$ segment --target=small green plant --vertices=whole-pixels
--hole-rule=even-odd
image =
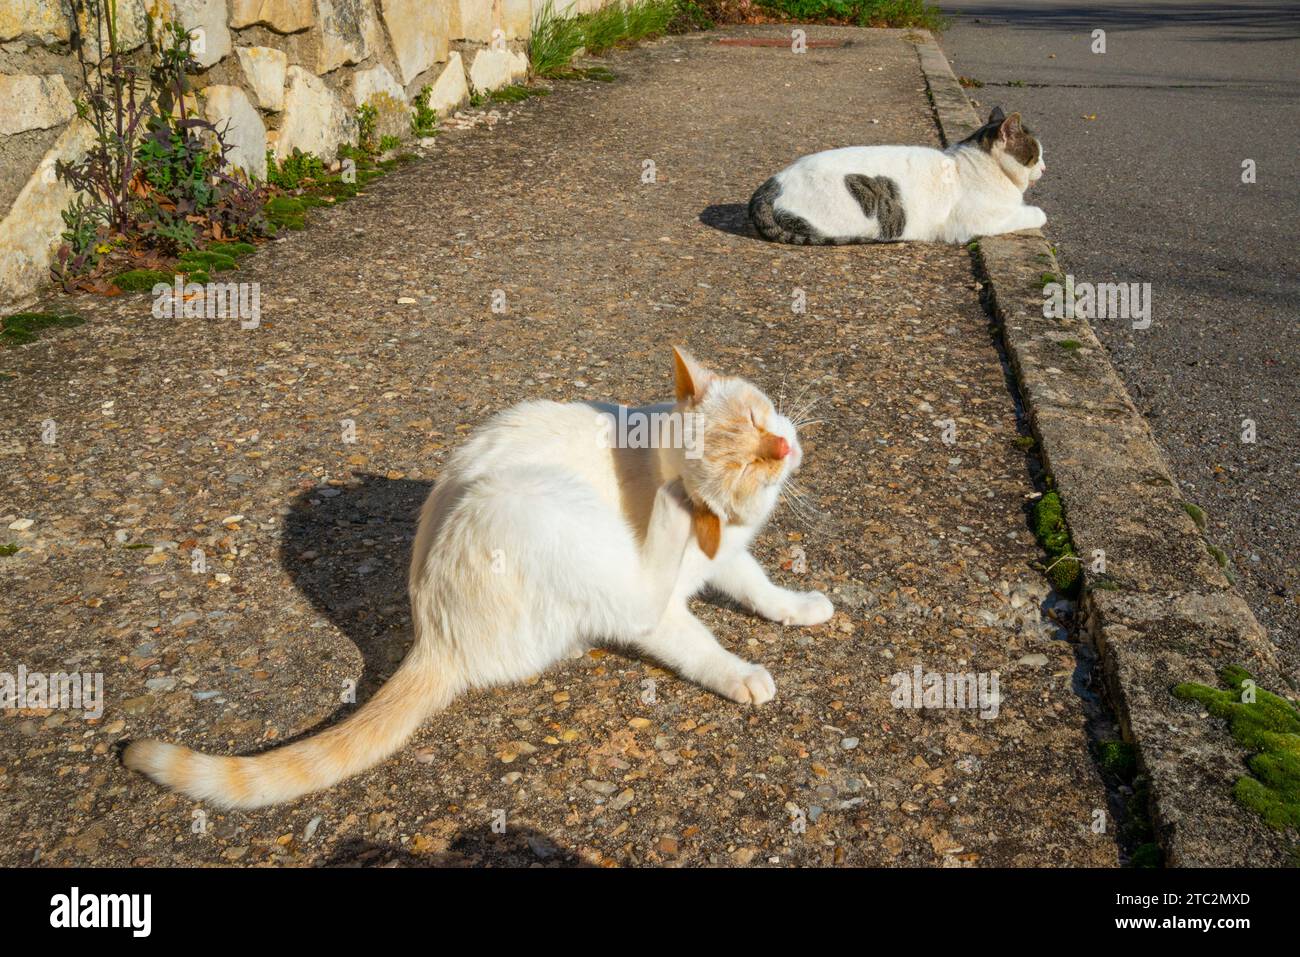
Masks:
[[[1057,491],[1049,491],[1040,497],[1033,506],[1032,521],[1033,530],[1039,542],[1047,553],[1049,560],[1046,574],[1055,588],[1063,594],[1070,595],[1077,589],[1081,576],[1080,563],[1074,548],[1064,516],[1063,506]]]
[[[1080,341],[1072,339],[1068,339],[1057,342],[1060,346],[1068,351],[1075,351],[1082,348],[1083,345]]]
[[[710,9],[694,0],[677,0],[675,13],[667,26],[667,32],[677,34],[689,32],[693,30],[712,30],[718,25],[713,13]]]
[[[430,101],[432,90],[430,86],[424,85],[412,100],[411,132],[414,137],[419,138],[434,136],[437,132],[438,119],[436,110],[430,106]]]
[[[0,545],[0,556],[7,557],[17,553],[20,550],[21,546],[13,543],[8,543]]]
[[[1118,740],[1100,742],[1097,746],[1098,758],[1102,769],[1124,782],[1131,781],[1137,772],[1137,757],[1135,748],[1129,743]]]
[[[495,102],[511,103],[524,101],[534,97],[538,97],[548,95],[550,91],[542,88],[530,87],[523,84],[512,84],[494,91],[489,95],[489,99]]]
[[[355,116],[358,130],[357,145],[364,153],[376,153],[379,149],[379,142],[377,138],[378,109],[374,106],[367,103],[358,106]]]
[[[303,152],[295,146],[290,155],[277,164],[273,150],[267,149],[267,177],[270,184],[284,190],[298,190],[310,181],[319,180],[325,176],[324,162],[315,154]]]
[[[1229,666],[1218,672],[1223,690],[1195,683],[1182,683],[1173,688],[1175,697],[1200,703],[1210,714],[1227,720],[1233,739],[1251,755],[1246,764],[1254,776],[1239,777],[1234,787],[1234,795],[1239,803],[1259,814],[1270,826],[1300,828],[1300,711],[1285,699],[1257,687],[1251,675],[1241,667]]]
[[[402,141],[395,135],[387,134],[380,137],[379,150],[380,154],[388,153],[400,147]]]
[[[260,211],[266,196],[229,163],[225,130],[190,112],[189,74],[198,70],[189,29],[177,22],[145,17],[148,55],[128,55],[118,40],[119,4],[114,0],[73,0],[71,45],[81,72],[81,90],[74,107],[94,136],[91,145],[79,159],[56,161],[55,175],[79,195],[64,216],[64,240],[51,267],[52,278],[70,291],[78,283],[95,290],[88,282],[104,269],[107,256],[122,248],[153,248],[168,253],[193,248],[205,238],[254,237],[267,232]]]

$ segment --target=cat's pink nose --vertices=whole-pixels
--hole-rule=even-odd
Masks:
[[[764,440],[762,448],[762,454],[769,459],[780,460],[790,454],[791,448],[789,442],[783,437],[769,433]]]

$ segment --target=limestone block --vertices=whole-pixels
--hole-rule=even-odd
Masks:
[[[525,39],[531,34],[532,0],[502,0],[501,7],[502,18],[501,23],[506,40]]]
[[[203,67],[211,66],[230,53],[232,45],[227,22],[226,0],[171,0],[172,16],[190,31],[192,37],[191,50],[195,60]]]
[[[458,51],[452,51],[449,56],[448,63],[432,86],[429,105],[436,110],[440,116],[445,116],[469,98],[470,92],[467,84],[465,71],[461,55]]]
[[[403,88],[382,64],[370,69],[357,71],[353,77],[353,93],[354,101],[358,106],[368,102],[372,97],[380,93],[384,93],[396,100],[404,102],[406,98]]]
[[[94,129],[87,123],[75,119],[66,128],[43,158],[14,201],[8,213],[0,223],[0,311],[8,311],[11,305],[20,301],[48,279],[48,271],[63,228],[61,214],[75,193],[56,177],[53,166],[58,159],[74,162],[82,157],[94,140]]]
[[[339,143],[354,141],[356,133],[356,125],[354,117],[322,80],[300,67],[295,65],[288,67],[283,119],[275,145],[275,156],[281,160],[296,147],[304,152],[312,152],[326,159],[334,159]]]
[[[449,0],[380,0],[382,18],[398,62],[401,83],[407,84],[434,64],[447,60],[450,29],[449,16]]]
[[[528,67],[528,59],[524,54],[509,50],[488,49],[476,51],[469,72],[469,81],[475,91],[488,92],[508,85],[516,79],[527,75]]]
[[[254,91],[260,108],[276,113],[283,108],[287,60],[285,52],[269,47],[237,47],[238,57],[246,79]]]
[[[14,134],[32,130],[53,128],[71,119],[76,110],[62,75],[0,75],[0,134]]]
[[[261,23],[277,33],[288,34],[308,29],[315,23],[314,0],[230,0],[230,12],[229,25],[237,29]]]
[[[225,144],[231,148],[226,155],[228,162],[263,181],[266,177],[265,155],[267,147],[266,131],[258,112],[240,87],[213,84],[203,90],[205,116],[222,132]]]
[[[379,24],[371,0],[317,0],[320,39],[315,70],[319,74],[328,73],[344,65],[358,63],[366,59],[381,41]]]
[[[6,41],[28,36],[46,44],[70,39],[71,21],[65,12],[62,0],[8,0],[0,4],[0,41]]]

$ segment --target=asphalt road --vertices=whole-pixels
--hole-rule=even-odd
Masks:
[[[954,23],[940,40],[956,74],[983,84],[967,86],[981,113],[996,105],[1021,112],[1043,141],[1047,173],[1029,197],[1049,214],[1046,232],[1075,281],[1151,283],[1151,327],[1136,331],[1127,320],[1094,320],[1093,325],[1167,455],[1187,499],[1208,514],[1207,536],[1227,552],[1239,587],[1281,651],[1290,672],[1300,677],[1300,519],[1300,420],[1296,415],[1300,342],[1297,220],[1300,208],[1296,160],[1300,110],[1300,7],[1292,3],[1115,3],[950,0],[941,4]],[[1243,183],[1243,160],[1255,160],[1256,183]],[[1105,30],[1105,53],[1092,52],[1096,29]],[[1247,418],[1255,423],[1255,442],[1242,441]]]

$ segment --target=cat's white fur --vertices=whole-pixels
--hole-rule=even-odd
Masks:
[[[776,694],[769,671],[728,651],[688,609],[688,599],[709,585],[769,619],[797,625],[821,624],[833,615],[832,603],[820,592],[794,592],[773,584],[747,549],[777,503],[783,483],[803,460],[794,425],[744,380],[716,376],[679,351],[678,374],[689,379],[681,402],[637,410],[646,413],[692,410],[703,416],[705,456],[692,460],[680,443],[635,449],[601,441],[602,414],[618,407],[532,401],[494,417],[451,457],[422,511],[408,579],[416,641],[398,671],[356,715],[318,735],[257,757],[216,757],[156,741],[137,741],[125,754],[127,764],[195,798],[244,809],[281,802],[337,782],[392,753],[431,714],[464,690],[521,681],[601,641],[619,644],[657,659],[684,677],[737,702],[762,705]],[[728,493],[728,473],[709,461],[710,419],[733,414],[753,403],[765,431],[785,441],[783,457],[744,496]],[[700,502],[722,517],[720,546],[710,559],[692,533]]]
[[[781,189],[773,207],[801,217],[824,236],[853,239],[880,235],[876,221],[867,217],[844,183],[848,174],[889,177],[897,186],[905,218],[903,231],[894,239],[964,243],[980,235],[990,235],[1043,226],[1047,217],[1041,208],[1023,203],[1023,193],[1046,171],[1040,144],[1038,162],[1027,168],[998,146],[987,152],[976,143],[963,142],[944,150],[913,146],[881,146],[836,148],[802,157],[775,176]]]

